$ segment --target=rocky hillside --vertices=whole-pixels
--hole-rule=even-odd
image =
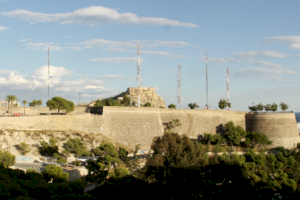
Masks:
[[[22,142],[24,142],[30,146],[30,152],[25,156],[40,156],[38,148],[40,147],[40,141],[44,141],[48,143],[50,138],[54,138],[57,142],[59,149],[59,153],[63,150],[62,146],[68,139],[75,138],[80,138],[84,143],[87,147],[88,151],[96,147],[101,143],[107,142],[112,143],[117,147],[121,146],[129,150],[129,148],[119,144],[115,142],[115,141],[100,134],[85,133],[61,131],[50,131],[44,130],[38,131],[26,130],[22,131],[8,130],[0,131],[0,149],[3,151],[8,151],[16,156],[22,156],[18,149],[18,145]]]

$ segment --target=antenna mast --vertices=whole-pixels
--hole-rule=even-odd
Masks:
[[[208,75],[207,60],[207,51],[206,54],[206,104],[205,108],[208,109],[209,109],[208,98]]]
[[[49,100],[49,90],[50,92],[49,87],[50,82],[49,73],[50,59],[49,46],[48,48],[48,102]]]
[[[178,104],[177,102],[178,109],[181,109],[181,65],[178,65],[178,73],[177,88],[177,93],[178,95],[177,94]]]
[[[138,90],[138,107],[140,107],[140,84],[141,80],[140,73],[141,69],[140,64],[140,45],[137,45],[137,74]]]
[[[226,83],[227,91],[226,95],[227,99],[227,103],[229,103],[229,95],[230,97],[229,90],[229,68],[226,68]],[[229,108],[227,105],[227,110],[229,110]]]

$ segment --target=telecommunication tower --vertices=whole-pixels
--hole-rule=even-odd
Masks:
[[[207,51],[206,53],[206,104],[205,109],[209,109],[208,98],[208,75],[207,60]]]
[[[49,100],[49,94],[50,88],[49,90],[50,78],[49,74],[50,60],[50,50],[48,46],[48,102]]]
[[[178,109],[181,109],[181,65],[178,65],[178,73],[177,88],[177,94],[178,94],[177,96],[178,102],[177,101],[178,106],[177,104]]]
[[[137,74],[138,90],[138,107],[140,107],[140,84],[141,80],[140,73],[141,69],[140,64],[140,45],[137,45]]]
[[[227,91],[226,95],[227,99],[227,103],[229,103],[229,94],[230,96],[229,91],[229,68],[226,68],[226,85]],[[229,108],[227,105],[227,110],[229,110]]]

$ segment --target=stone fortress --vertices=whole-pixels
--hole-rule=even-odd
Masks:
[[[55,131],[70,131],[90,134],[90,133],[102,135],[124,146],[131,148],[138,144],[141,144],[141,150],[148,151],[150,148],[154,137],[163,135],[165,127],[175,119],[179,119],[182,125],[178,128],[174,128],[174,132],[181,134],[185,134],[192,138],[197,138],[205,133],[219,134],[220,127],[230,121],[234,121],[235,125],[239,125],[248,131],[255,131],[265,133],[273,142],[272,147],[283,146],[287,148],[294,148],[300,140],[295,115],[294,113],[249,113],[241,111],[223,110],[181,109],[176,109],[158,108],[164,103],[161,98],[145,99],[148,95],[144,95],[141,102],[156,101],[156,107],[115,107],[105,106],[100,109],[101,113],[91,114],[89,107],[76,107],[74,111],[66,115],[37,115],[40,113],[58,113],[55,110],[49,111],[47,107],[27,107],[25,110],[27,116],[11,117],[0,117],[0,130],[7,130],[22,131],[26,130]],[[24,107],[13,107],[13,113],[24,113]],[[128,88],[127,92],[133,97],[136,93],[136,90]],[[155,97],[155,91],[151,89],[147,91],[150,97]],[[3,108],[0,113],[7,111]]]

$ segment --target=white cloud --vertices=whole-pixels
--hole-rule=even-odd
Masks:
[[[29,39],[22,39],[18,41],[20,42],[26,42],[31,40],[31,38],[27,38]]]
[[[51,51],[62,51],[64,50],[60,47],[56,45],[52,45],[55,44],[51,42],[47,43],[38,42],[36,43],[30,42],[25,45],[27,45],[27,49],[31,49],[37,51],[44,51],[48,50],[49,47]]]
[[[10,30],[10,28],[4,26],[0,26],[0,32],[4,32]]]
[[[33,12],[26,10],[17,10],[6,12],[1,12],[2,15],[15,18],[34,23],[41,22],[59,22],[62,24],[81,24],[93,26],[97,26],[110,23],[114,23],[128,25],[145,25],[168,26],[180,26],[192,28],[199,27],[199,25],[192,23],[187,23],[169,19],[165,18],[145,17],[140,17],[133,13],[120,13],[116,10],[110,8],[99,6],[93,6],[85,8],[73,11],[75,12],[49,14]]]
[[[99,58],[91,59],[91,61],[102,62],[115,62],[119,63],[124,62],[136,62],[137,60],[137,58],[135,57],[113,57],[109,58]],[[144,59],[141,59],[141,61],[144,61]]]
[[[292,49],[295,49],[300,50],[300,35],[296,35],[292,36],[282,36],[268,37],[264,39],[265,41],[272,42],[276,42],[281,44],[290,45],[288,46]]]
[[[172,53],[163,51],[141,51],[141,56],[142,54],[149,55],[158,55],[167,57],[172,58],[185,58],[189,56],[185,55],[176,55]]]
[[[116,53],[128,51],[128,49],[120,48],[108,48],[105,50],[109,51],[107,52]]]
[[[265,50],[261,51],[255,51],[241,52],[233,54],[235,56],[241,59],[246,60],[252,60],[256,58],[285,58],[286,56],[285,54],[278,52],[268,50]]]
[[[62,77],[69,77],[74,71],[66,69],[67,68],[61,67],[57,67],[50,65],[49,68],[49,75],[54,78],[58,78],[60,79]],[[46,65],[44,66],[43,66],[34,71],[34,75],[35,75],[41,79],[43,80],[47,80],[48,78],[48,66]]]
[[[217,65],[225,64],[225,63],[233,61],[233,62],[236,61],[237,61],[237,60],[231,57],[217,58],[212,57],[208,57],[208,61],[209,63],[211,62],[216,64]],[[206,62],[206,59],[204,58],[199,61]]]
[[[156,43],[159,45],[163,46],[176,47],[181,47],[190,45],[189,43],[180,41],[161,41],[157,40]]]
[[[233,77],[242,78],[252,78],[263,79],[278,82],[291,82],[291,80],[285,78],[279,75],[289,75],[300,74],[300,71],[291,70],[282,66],[282,64],[274,63],[266,61],[253,61],[252,63],[259,66],[260,67],[245,68],[237,71],[232,74]]]

